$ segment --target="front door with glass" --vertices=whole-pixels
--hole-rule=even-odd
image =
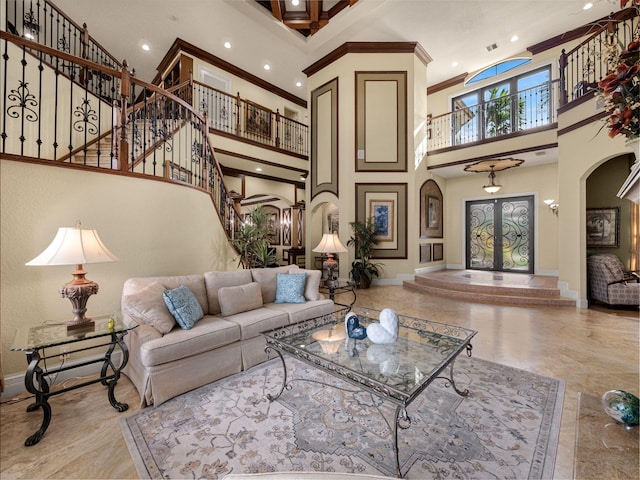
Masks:
[[[533,196],[516,197],[472,201],[466,202],[466,268],[471,269],[510,272],[534,273]]]

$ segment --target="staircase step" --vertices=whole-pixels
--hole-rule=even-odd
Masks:
[[[548,286],[557,283],[557,277],[527,275],[521,274],[503,274],[488,272],[451,271],[441,271],[429,274],[417,275],[414,281],[404,281],[403,286],[408,289],[427,293],[439,296],[480,303],[523,305],[568,306],[575,307],[575,300],[561,296],[558,288]]]

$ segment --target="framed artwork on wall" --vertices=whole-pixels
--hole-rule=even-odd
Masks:
[[[614,248],[619,247],[620,207],[611,207],[609,208],[590,208],[586,210],[587,247],[606,247]]]
[[[379,243],[373,250],[373,258],[407,259],[407,183],[378,184],[358,183],[355,186],[356,194],[356,220],[364,222],[372,216],[380,229]]]
[[[271,138],[271,111],[258,105],[245,100],[245,132],[254,135]]]
[[[428,263],[432,261],[431,257],[431,244],[420,244],[420,263]]]
[[[439,261],[443,260],[444,257],[443,252],[443,243],[434,243],[433,246],[433,261]]]
[[[422,186],[420,190],[420,238],[443,238],[443,198],[442,193],[437,183],[433,180],[429,178]]]
[[[263,208],[264,212],[268,215],[269,231],[268,236],[269,244],[273,246],[280,245],[280,236],[281,232],[280,225],[280,210],[278,207],[271,205],[264,205]]]

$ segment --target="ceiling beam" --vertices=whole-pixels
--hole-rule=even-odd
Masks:
[[[280,0],[270,0],[271,9],[273,16],[277,19],[281,21],[283,20],[283,13],[281,7]]]

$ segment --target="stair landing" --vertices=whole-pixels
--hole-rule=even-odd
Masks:
[[[415,281],[404,281],[403,286],[407,289],[424,292],[439,296],[479,303],[518,305],[528,306],[532,305],[563,306],[575,307],[575,300],[560,296],[560,291],[557,286],[558,278],[554,276],[468,270],[443,270],[415,276]]]

